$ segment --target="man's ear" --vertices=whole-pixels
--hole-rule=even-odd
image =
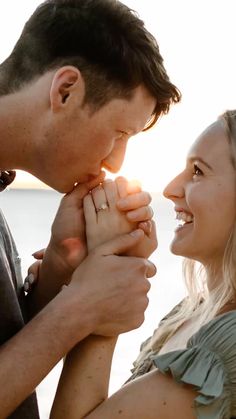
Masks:
[[[50,103],[52,111],[57,112],[63,109],[70,103],[74,100],[76,100],[77,107],[81,101],[82,104],[84,98],[85,92],[85,88],[84,81],[82,77],[81,73],[76,67],[72,66],[63,66],[56,71],[54,75],[51,83],[50,94]]]

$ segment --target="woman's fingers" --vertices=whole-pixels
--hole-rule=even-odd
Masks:
[[[142,190],[140,182],[136,180],[133,180],[129,181],[125,178],[121,176],[120,176],[116,178],[115,182],[117,186],[120,199],[121,198],[125,198],[127,195],[140,192]]]
[[[127,196],[124,198],[120,199],[117,203],[117,208],[122,211],[127,211],[134,210],[138,208],[148,206],[150,203],[152,199],[151,194],[145,191],[141,191]]]
[[[116,203],[119,198],[119,193],[118,188],[116,182],[113,181],[109,179],[108,179],[104,181],[102,185],[106,195],[107,202],[109,206],[109,208],[113,209],[117,209],[116,204]]]
[[[126,215],[128,220],[132,222],[139,222],[151,220],[153,218],[154,212],[151,206],[145,206],[132,211],[127,212],[127,214]]]

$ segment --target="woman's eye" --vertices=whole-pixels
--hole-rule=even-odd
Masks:
[[[201,170],[197,165],[198,164],[194,164],[193,169],[193,177],[197,177],[203,175],[203,172]]]

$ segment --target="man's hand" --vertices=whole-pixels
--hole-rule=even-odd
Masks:
[[[83,199],[87,193],[104,179],[104,172],[97,178],[91,182],[77,185],[72,192],[64,196],[62,199],[51,229],[51,237],[49,245],[45,253],[52,252],[52,256],[56,259],[58,264],[64,272],[72,273],[74,270],[87,255],[87,248],[85,234],[85,227],[83,209]]]
[[[52,231],[49,244],[44,251],[35,252],[34,257],[43,261],[37,265],[39,269],[37,271],[39,276],[35,288],[34,286],[28,297],[29,313],[30,316],[39,310],[53,298],[60,290],[62,285],[70,282],[72,273],[75,269],[87,255],[87,249],[85,237],[83,207],[83,197],[88,193],[90,189],[94,187],[102,181],[104,177],[104,173],[92,182],[85,184],[77,185],[71,193],[63,197],[52,226]],[[28,271],[32,272],[31,267]]]
[[[72,299],[76,298],[76,295],[80,294],[80,306],[87,305],[94,314],[93,321],[93,333],[108,336],[113,336],[130,330],[139,327],[142,323],[144,319],[144,313],[148,304],[148,299],[147,294],[150,288],[150,284],[147,278],[154,276],[156,272],[155,266],[148,260],[141,258],[119,256],[136,245],[143,237],[145,233],[141,230],[137,230],[130,234],[122,235],[94,249],[74,272],[71,283],[63,292],[70,292]]]
[[[85,235],[85,225],[83,205],[83,199],[90,190],[102,182],[105,174],[100,174],[102,175],[90,183],[77,185],[74,190],[63,198],[52,226],[52,232],[50,241],[48,247],[43,251],[35,252],[34,256],[38,259],[42,259],[42,263],[38,265],[39,280],[29,296],[30,311],[34,312],[41,308],[53,298],[58,292],[63,284],[68,284],[74,271],[87,255],[87,243]],[[126,196],[126,200],[128,207],[127,212],[123,210],[122,212],[116,210],[129,227],[128,229],[121,230],[105,239],[109,240],[113,237],[132,230],[137,227],[142,228],[146,233],[142,244],[138,245],[136,251],[130,255],[136,255],[142,257],[148,257],[156,247],[156,238],[154,225],[150,231],[152,211],[149,205],[151,199],[149,194],[142,191],[139,185],[135,185],[130,184],[123,178],[118,178],[116,184],[120,191],[118,198]],[[135,221],[131,223],[128,219],[134,214]],[[97,242],[102,244],[105,240]]]

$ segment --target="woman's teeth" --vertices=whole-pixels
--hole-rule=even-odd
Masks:
[[[182,211],[176,213],[176,218],[179,222],[180,221],[179,225],[183,225],[183,224],[192,222],[194,217],[193,216],[193,215],[188,214]]]

